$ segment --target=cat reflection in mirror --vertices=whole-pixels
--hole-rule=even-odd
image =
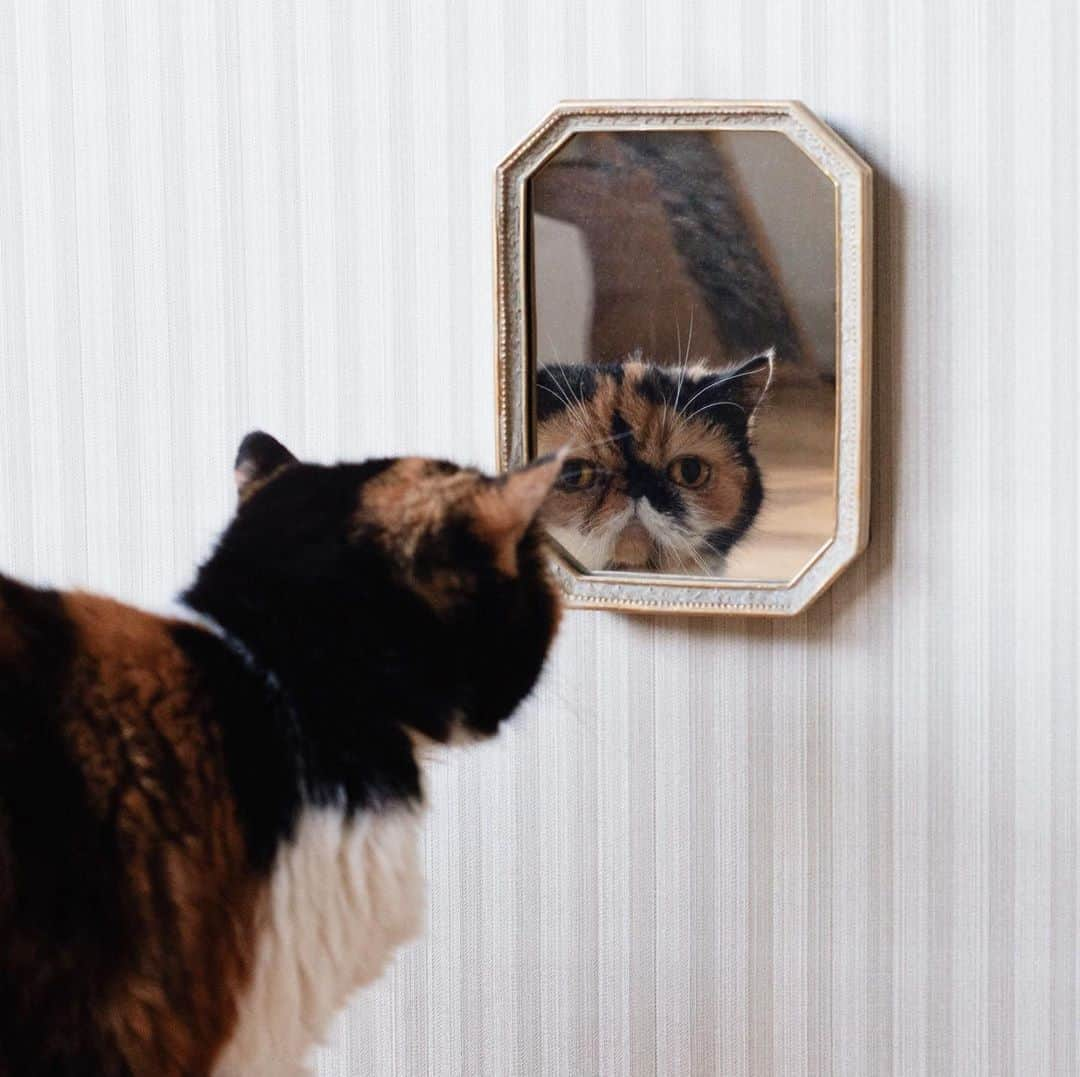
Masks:
[[[539,452],[545,453],[565,444],[572,446],[542,516],[551,534],[587,571],[614,570],[722,575],[727,554],[753,525],[764,496],[761,473],[752,448],[753,418],[767,392],[774,368],[772,350],[722,371],[701,365],[661,366],[634,356],[620,363],[542,366],[538,369],[536,408]]]
[[[0,1074],[4,1077],[296,1077],[305,1053],[352,990],[379,975],[400,943],[419,932],[425,907],[419,830],[424,802],[421,756],[430,746],[491,737],[532,688],[557,626],[559,604],[546,570],[536,513],[561,470],[557,456],[497,478],[425,458],[387,459],[326,467],[301,463],[266,433],[245,438],[236,464],[239,508],[174,616],[158,616],[94,595],[36,588],[0,576]]]

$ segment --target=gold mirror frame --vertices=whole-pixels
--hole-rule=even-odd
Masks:
[[[498,464],[504,470],[526,462],[533,446],[530,426],[533,361],[531,353],[527,183],[530,177],[573,136],[579,132],[681,129],[780,132],[800,148],[835,185],[837,233],[837,357],[836,522],[833,536],[792,581],[759,583],[699,576],[634,575],[626,572],[583,572],[553,549],[553,570],[568,606],[649,613],[797,615],[822,593],[864,548],[868,539],[871,300],[871,168],[839,137],[799,102],[563,102],[497,166],[495,188],[496,360]]]

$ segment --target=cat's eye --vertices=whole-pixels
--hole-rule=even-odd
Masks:
[[[668,465],[667,472],[670,479],[678,485],[692,489],[701,487],[707,482],[711,474],[711,469],[707,463],[699,457],[691,455],[686,455],[675,459]]]
[[[580,458],[571,458],[564,462],[557,484],[559,488],[568,491],[582,491],[590,488],[596,483],[598,476],[597,468],[591,461]]]
[[[797,613],[830,584],[863,547],[868,533],[868,487],[871,171],[843,141],[797,102],[565,102],[504,159],[496,175],[497,406],[500,464],[506,470],[573,444],[590,456],[568,461],[544,515],[557,583],[572,606],[658,611]]]

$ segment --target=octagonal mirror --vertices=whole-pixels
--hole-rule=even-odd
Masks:
[[[870,171],[852,150],[798,103],[564,104],[499,167],[496,188],[499,451],[504,467],[562,450],[563,472],[543,511],[559,581],[570,604],[651,611],[796,613],[825,588],[866,543],[867,507]]]

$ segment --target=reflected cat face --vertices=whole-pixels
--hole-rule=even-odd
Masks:
[[[771,379],[773,361],[771,351],[722,372],[700,366],[667,369],[635,357],[615,364],[545,366],[537,374],[538,451],[545,453],[570,446],[560,477],[544,508],[543,521],[555,539],[588,570],[625,570],[709,574],[722,573],[727,551],[745,535],[756,517],[763,498],[761,474],[751,448],[752,420]]]

